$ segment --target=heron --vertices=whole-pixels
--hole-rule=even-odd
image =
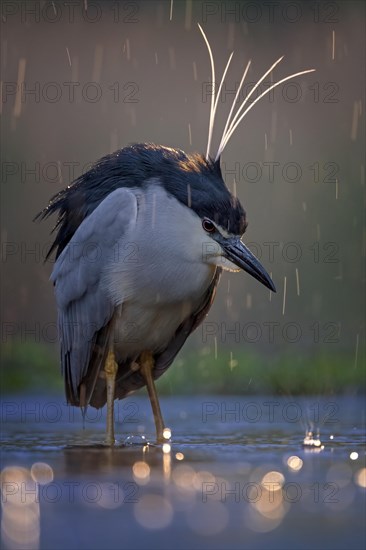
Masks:
[[[216,110],[222,86],[233,54],[229,58],[217,91],[212,51],[204,30],[200,28],[209,52],[213,89],[211,100],[208,139],[206,155],[149,143],[135,143],[103,157],[65,189],[56,194],[37,217],[43,219],[58,212],[55,239],[48,253],[48,258],[55,250],[55,264],[51,275],[57,304],[61,363],[67,402],[84,410],[89,406],[99,408],[107,404],[106,445],[114,446],[114,401],[146,386],[151,404],[155,425],[157,442],[163,442],[165,426],[154,381],[166,372],[191,333],[203,322],[213,302],[222,271],[245,271],[271,291],[276,291],[273,281],[259,261],[242,241],[247,225],[246,213],[240,201],[225,184],[220,167],[221,155],[240,122],[259,99],[286,80],[311,71],[295,73],[273,84],[248,105],[249,99],[263,80],[283,58],[278,59],[263,76],[233,114],[250,62],[246,66],[215,155],[210,153]]]

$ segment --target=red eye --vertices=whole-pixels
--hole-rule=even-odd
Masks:
[[[208,219],[206,217],[202,222],[202,226],[205,231],[209,233],[213,233],[216,229],[215,225]]]

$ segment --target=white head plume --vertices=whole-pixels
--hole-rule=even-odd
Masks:
[[[304,70],[290,75],[272,84],[263,92],[244,110],[244,109],[253,93],[257,90],[261,83],[282,60],[283,55],[268,69],[241,103],[234,116],[233,115],[241,89],[251,64],[251,59],[247,64],[231,107],[215,157],[215,162],[219,159],[227,144],[237,128],[246,115],[259,100],[279,85],[293,78],[316,71],[313,69]],[[199,23],[198,26],[203,36],[209,53],[211,68],[212,92],[211,99],[209,125],[207,148],[206,155],[207,160],[211,156],[210,153],[214,124],[218,101],[220,96],[222,87],[234,52],[230,55],[221,79],[217,94],[216,93],[215,66],[211,47],[206,35]]]

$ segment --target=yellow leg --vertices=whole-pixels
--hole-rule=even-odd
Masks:
[[[107,400],[107,430],[105,443],[109,446],[113,446],[115,442],[114,433],[114,406],[115,384],[115,380],[118,368],[118,365],[115,360],[114,353],[111,349],[107,356],[104,368],[106,380]]]
[[[140,362],[141,370],[146,382],[148,393],[150,399],[155,423],[157,440],[158,443],[162,443],[164,440],[163,434],[164,428],[164,423],[161,411],[157,393],[152,375],[152,371],[154,367],[154,361],[151,352],[143,352],[140,357]]]

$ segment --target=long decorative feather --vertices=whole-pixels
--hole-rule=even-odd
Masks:
[[[238,98],[252,61],[248,62],[245,69],[233,102],[224,128],[219,146],[215,158],[215,162],[219,159],[230,139],[239,125],[246,115],[259,100],[278,86],[283,83],[293,78],[316,71],[313,69],[309,69],[294,73],[276,82],[263,92],[244,110],[250,98],[264,80],[282,60],[284,56],[275,61],[271,66],[258,81],[240,105],[234,116],[232,116],[237,103]],[[216,93],[215,68],[214,60],[211,47],[207,37],[199,23],[198,26],[204,38],[209,54],[211,66],[212,90],[210,110],[209,128],[206,158],[209,159],[215,118],[218,102],[228,69],[234,52],[231,53],[222,76],[217,94]]]

